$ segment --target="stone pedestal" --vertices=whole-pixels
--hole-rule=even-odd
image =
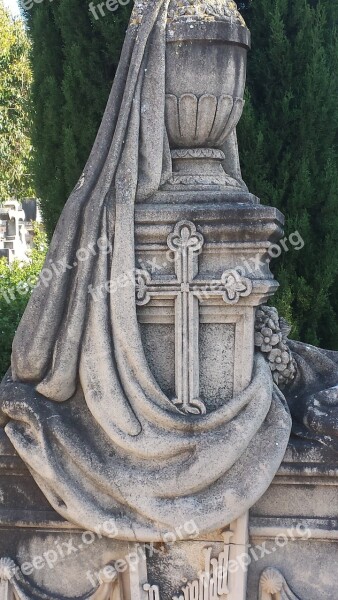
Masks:
[[[275,209],[257,205],[255,197],[248,194],[218,194],[216,201],[211,193],[204,192],[203,201],[196,203],[196,194],[179,194],[181,202],[172,204],[170,194],[162,192],[160,196],[161,203],[139,204],[136,209],[136,253],[138,272],[138,315],[143,341],[153,374],[167,395],[179,403],[185,398],[185,402],[201,401],[208,411],[219,407],[227,399],[246,388],[251,381],[254,350],[254,328],[255,308],[273,295],[278,286],[270,271],[268,249],[282,237],[283,216]]]
[[[335,456],[317,444],[291,440],[285,459],[270,488],[262,498],[251,510],[248,525],[245,516],[221,534],[217,532],[207,540],[180,541],[178,531],[175,543],[159,544],[128,544],[83,531],[64,521],[49,505],[9,443],[2,435],[0,463],[0,490],[2,501],[0,511],[0,585],[8,588],[3,597],[9,600],[16,582],[28,581],[32,586],[29,597],[35,598],[40,585],[50,590],[50,597],[74,598],[89,592],[94,586],[104,592],[104,585],[112,587],[113,566],[120,569],[124,587],[124,600],[168,600],[181,597],[190,600],[196,597],[182,591],[206,570],[210,548],[210,559],[223,559],[224,543],[229,544],[228,594],[223,597],[227,600],[274,600],[278,591],[284,590],[286,600],[335,600],[337,583],[335,568],[338,557],[338,476]],[[14,562],[12,579],[6,578],[6,567]],[[111,589],[104,595],[92,597],[110,600]],[[248,573],[247,591],[245,591],[247,569]]]
[[[250,385],[253,371],[255,310],[276,291],[278,285],[271,274],[269,248],[278,242],[282,235],[283,217],[276,209],[259,205],[257,198],[245,191],[173,191],[169,186],[145,203],[137,203],[135,211],[136,294],[137,316],[146,357],[153,375],[166,395],[186,414],[201,415],[214,411]],[[0,478],[5,499],[0,514],[4,535],[0,540],[0,554],[15,561],[6,565],[15,575],[8,579],[6,599],[15,591],[15,581],[32,581],[32,590],[40,586],[49,590],[52,598],[56,593],[70,599],[75,589],[78,597],[93,589],[92,600],[121,600],[141,600],[256,600],[256,595],[247,596],[247,563],[249,536],[248,512],[222,530],[200,537],[194,526],[194,514],[184,527],[191,527],[191,541],[185,541],[179,520],[177,530],[165,543],[129,543],[104,537],[101,533],[79,530],[53,512],[8,442],[3,437],[2,466],[5,477]],[[13,537],[17,535],[17,542],[13,546]]]

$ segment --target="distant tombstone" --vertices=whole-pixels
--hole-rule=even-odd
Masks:
[[[8,262],[9,260],[9,249],[5,248],[0,248],[0,258],[5,258]]]
[[[30,199],[26,199],[21,201],[22,210],[24,211],[25,215],[25,221],[28,222],[34,221],[38,221],[40,220],[40,216],[39,214],[37,201],[34,197]]]

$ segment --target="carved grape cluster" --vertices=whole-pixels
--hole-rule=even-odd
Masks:
[[[285,320],[279,317],[277,310],[274,307],[262,306],[256,310],[255,335],[255,345],[266,357],[272,372],[273,380],[278,386],[282,387],[288,384],[295,378],[296,372],[296,364],[287,343],[287,338],[291,329]]]

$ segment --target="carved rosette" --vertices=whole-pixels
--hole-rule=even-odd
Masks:
[[[259,590],[259,600],[273,600],[277,599],[290,600],[300,600],[292,591],[289,587],[285,579],[279,570],[270,567],[264,570],[262,574],[260,579]]]
[[[14,561],[9,558],[5,557],[0,559],[0,579],[2,582],[5,581],[9,581],[13,578],[15,571],[16,566],[14,562]]]

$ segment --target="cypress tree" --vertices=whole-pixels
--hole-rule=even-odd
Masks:
[[[264,203],[276,206],[287,216],[286,237],[298,230],[305,243],[304,249],[297,251],[290,245],[273,268],[281,284],[281,289],[274,300],[280,310],[292,323],[294,337],[331,348],[338,347],[338,217],[337,213],[338,195],[337,139],[338,123],[337,39],[338,5],[330,0],[243,0],[239,3],[252,32],[253,48],[249,58],[247,103],[239,128],[240,152],[244,178],[252,192],[256,193]],[[66,199],[83,168],[99,125],[115,72],[132,4],[121,6],[113,13],[107,11],[98,18],[90,11],[87,0],[56,0],[37,4],[32,1],[32,7],[26,14],[33,43],[33,60],[34,78],[33,99],[35,107],[34,124],[35,166],[36,181],[47,229],[51,234]]]
[[[37,3],[21,0],[32,42],[32,61],[34,73],[34,81],[32,94],[34,109],[33,120],[34,170],[37,194],[41,199],[41,207],[47,231],[50,237],[66,200],[81,173],[96,135],[114,77],[132,5],[119,6],[115,13],[106,10],[104,17],[97,11],[95,16],[89,9],[88,0],[59,0]]]
[[[246,16],[252,35],[253,48],[249,58],[247,104],[239,129],[240,150],[244,178],[252,192],[256,193],[264,203],[278,207],[286,215],[286,237],[298,230],[305,243],[304,249],[296,251],[288,242],[288,251],[283,250],[282,257],[272,266],[282,287],[273,301],[293,325],[293,337],[330,348],[338,348],[338,147],[337,143],[338,121],[338,39],[337,35],[338,5],[330,0],[254,0]]]

